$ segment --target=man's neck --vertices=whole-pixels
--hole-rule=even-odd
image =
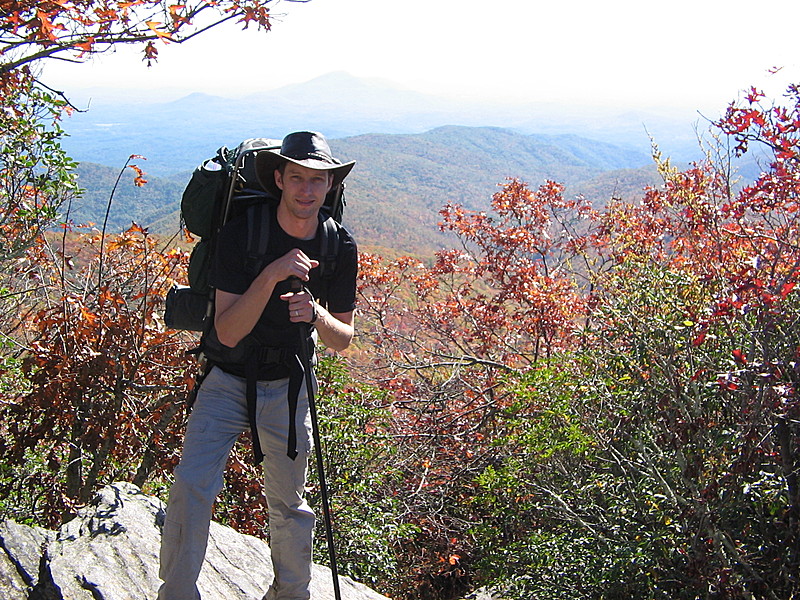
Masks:
[[[297,217],[290,212],[281,202],[277,209],[277,220],[282,229],[289,235],[295,238],[305,240],[309,240],[314,238],[316,234],[318,223],[318,216],[316,213],[313,218],[306,219]]]

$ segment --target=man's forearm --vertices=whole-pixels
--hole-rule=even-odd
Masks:
[[[353,338],[354,333],[353,318],[353,312],[343,313],[330,313],[326,309],[315,303],[315,307],[317,314],[317,318],[314,324],[318,332],[320,340],[329,348],[338,351],[343,351],[349,346]]]
[[[234,347],[243,338],[250,333],[261,315],[274,288],[275,282],[262,273],[245,293],[241,296],[217,290],[215,303],[216,307],[215,323],[219,340],[227,346]]]

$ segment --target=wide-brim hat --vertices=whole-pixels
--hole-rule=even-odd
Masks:
[[[320,170],[332,171],[334,175],[332,189],[342,182],[354,166],[356,161],[344,163],[333,157],[327,141],[322,134],[314,132],[296,132],[287,135],[283,140],[280,149],[265,150],[257,153],[255,165],[257,177],[262,187],[280,197],[281,192],[275,183],[274,172],[281,164],[288,161],[304,167]]]

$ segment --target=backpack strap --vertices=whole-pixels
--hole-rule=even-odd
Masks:
[[[247,254],[247,268],[254,268],[251,261],[262,262],[267,252],[271,222],[271,211],[263,202],[253,204],[248,207],[246,248]],[[258,368],[262,357],[262,352],[255,348],[246,359],[245,370],[246,391],[245,398],[253,448],[254,463],[257,467],[264,461],[264,454],[261,447],[256,417]],[[295,419],[290,414],[290,427]],[[293,449],[290,444],[288,453],[290,457]]]
[[[266,256],[268,247],[271,228],[271,210],[263,201],[252,205],[248,210],[247,227],[247,249],[248,255],[254,255],[262,258]]]
[[[338,254],[339,244],[339,236],[338,225],[332,217],[325,217],[321,215],[324,219],[321,224],[320,239],[320,255],[322,258],[321,268],[322,267],[321,275],[324,277],[330,277],[334,274],[332,272],[335,267],[335,262]]]
[[[321,214],[320,218],[323,219],[320,225],[319,233],[320,239],[320,275],[323,282],[322,291],[320,299],[321,303],[327,305],[328,282],[333,278],[339,253],[340,245],[339,224],[331,217],[326,217]]]

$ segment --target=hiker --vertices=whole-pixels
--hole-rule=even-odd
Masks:
[[[312,437],[307,388],[302,384],[304,373],[298,328],[305,327],[310,333],[307,344],[313,357],[313,338],[317,336],[328,348],[339,351],[346,349],[353,338],[357,257],[356,243],[346,230],[338,226],[339,247],[332,275],[322,278],[318,255],[323,218],[319,214],[328,191],[342,182],[355,163],[342,163],[333,157],[325,137],[312,131],[287,134],[279,150],[260,150],[255,159],[257,178],[280,201],[264,209],[270,212],[266,265],[256,273],[248,264],[247,237],[253,230],[246,213],[228,222],[220,233],[209,278],[216,291],[214,325],[204,350],[214,366],[203,379],[188,421],[181,460],[175,471],[162,536],[159,600],[187,600],[200,598],[196,583],[204,559],[213,504],[223,485],[223,473],[229,453],[238,436],[252,425],[256,432],[253,447],[264,471],[272,559],[275,577],[262,600],[309,600],[315,515],[303,497]],[[255,402],[248,411],[248,394]]]

